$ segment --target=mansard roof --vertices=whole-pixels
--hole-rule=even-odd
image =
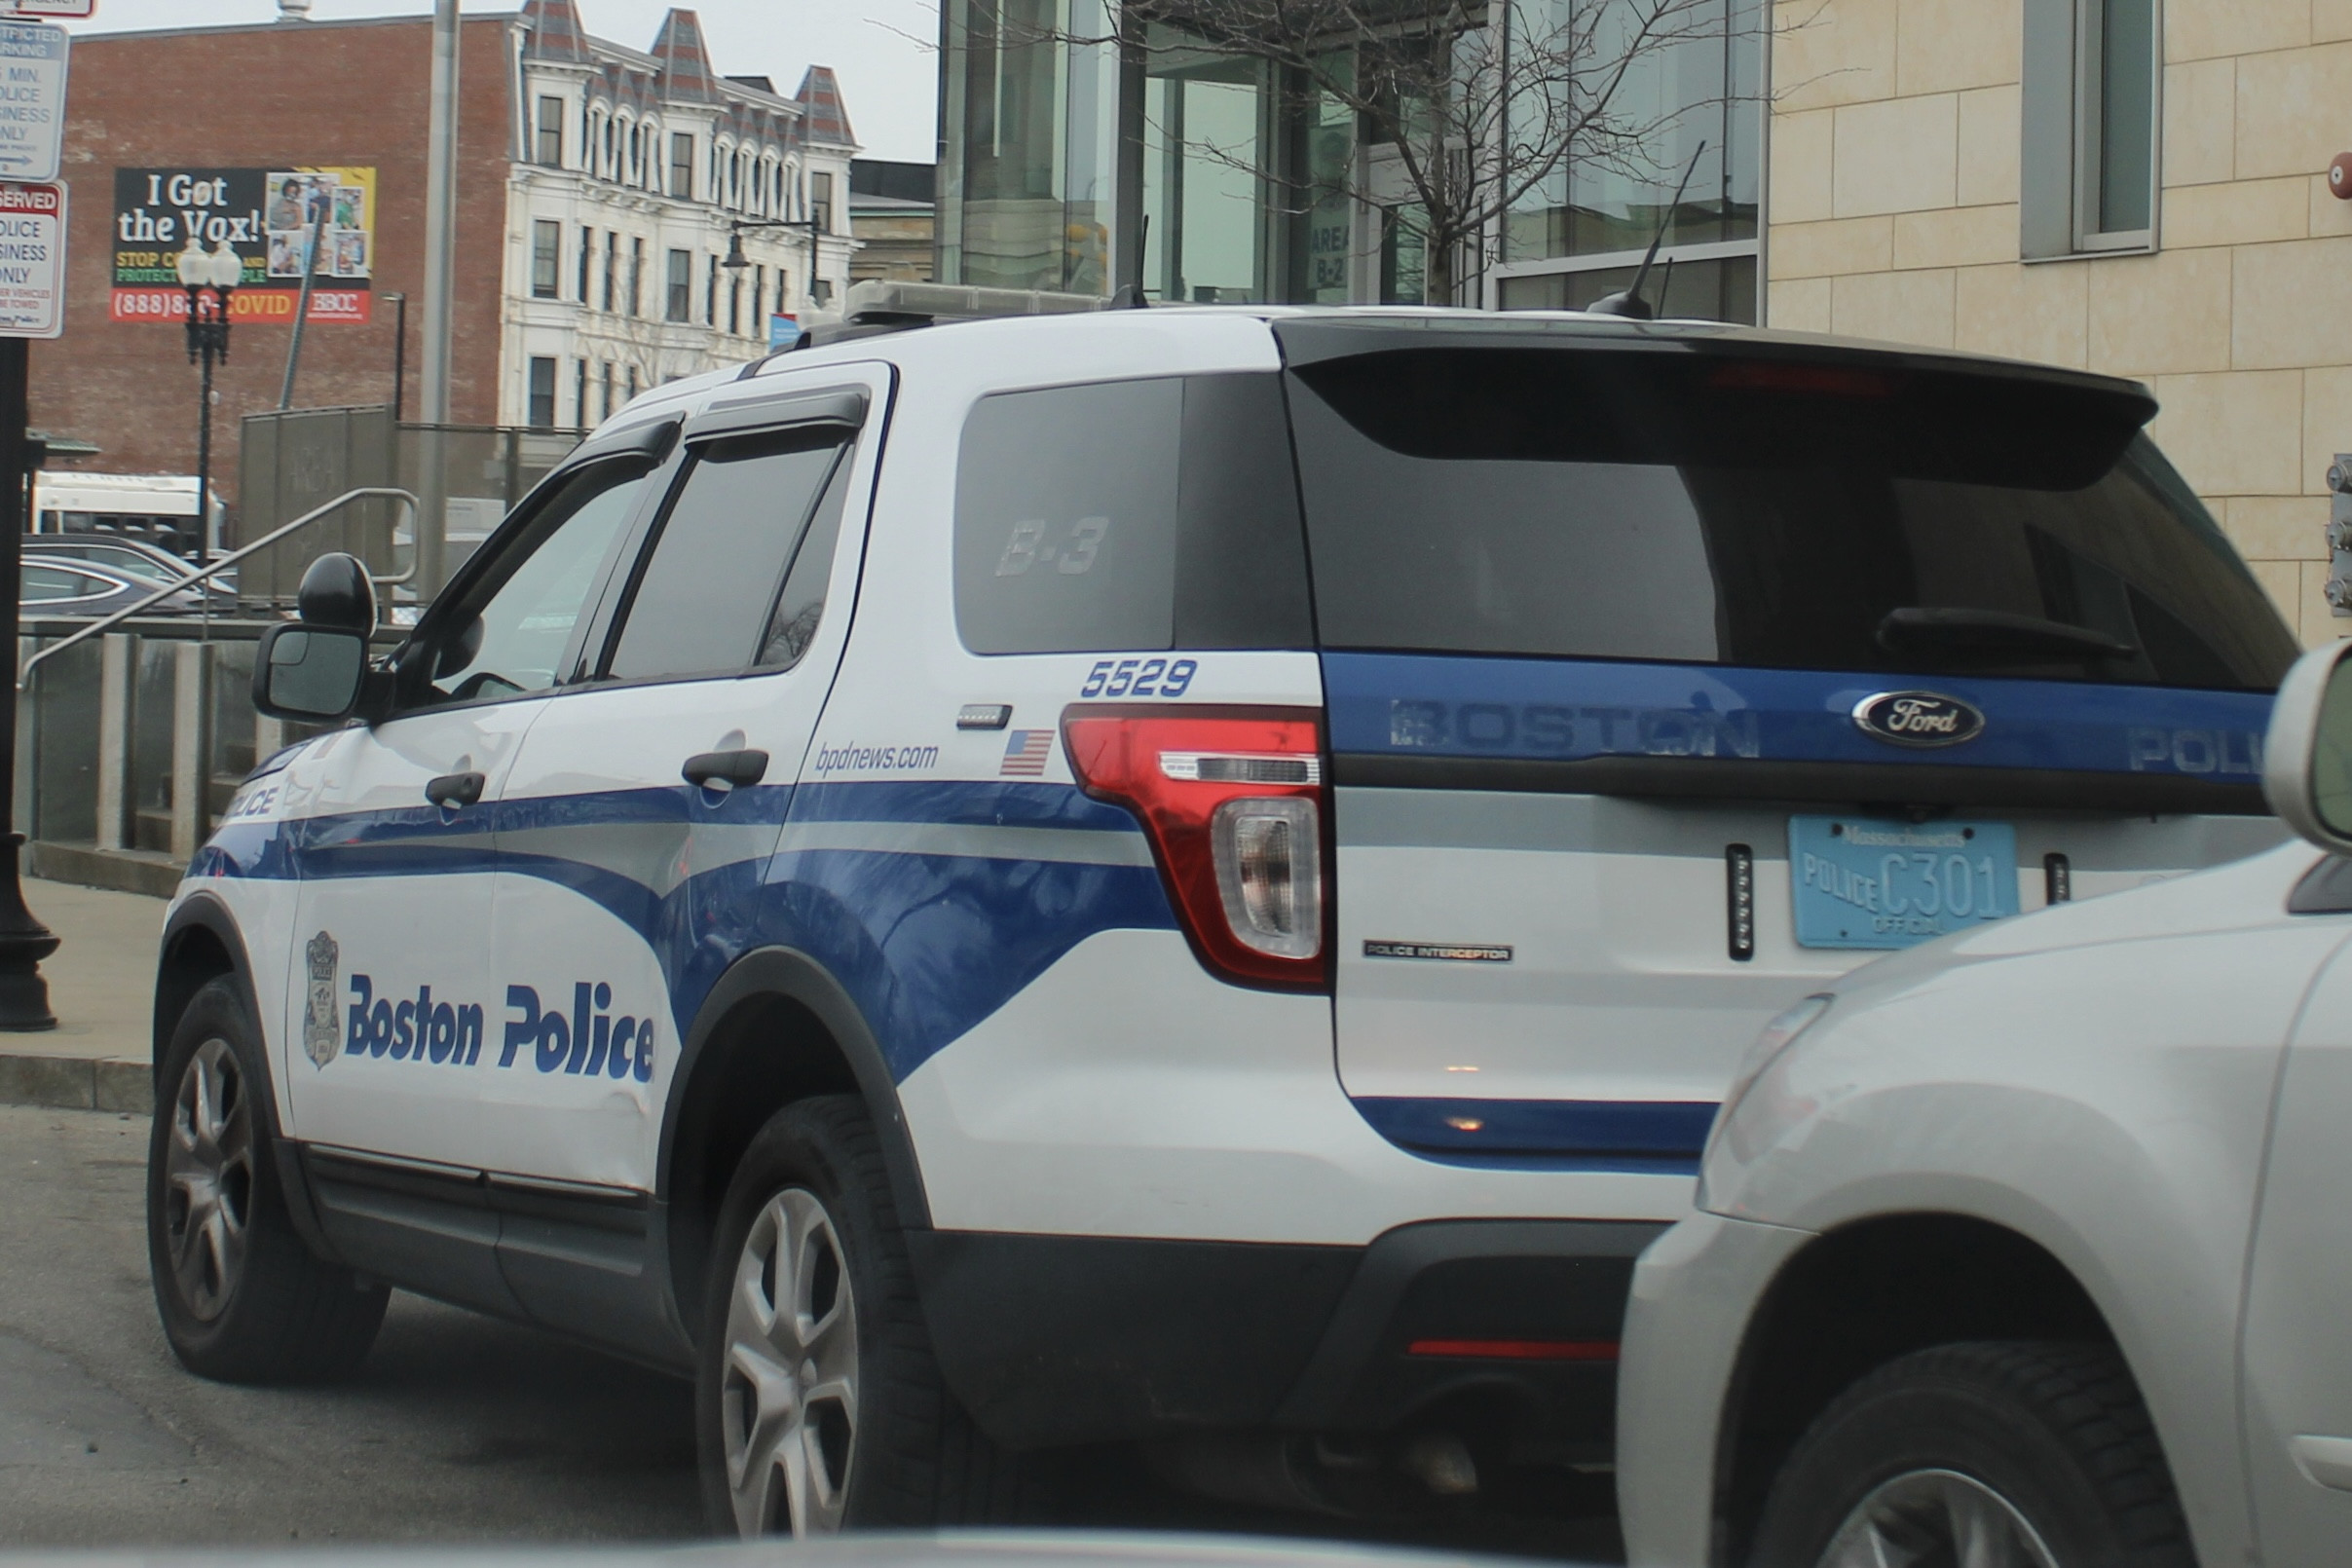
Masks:
[[[856,141],[848,120],[837,78],[829,67],[814,64],[808,68],[797,95],[803,109],[802,129],[804,139],[813,143],[840,146],[856,146]]]
[[[586,63],[591,59],[587,36],[573,0],[526,0],[521,13],[529,31],[525,52],[529,57],[572,63]]]
[[[718,79],[710,62],[696,12],[673,7],[666,15],[653,51],[662,67],[664,95],[676,100],[703,102],[719,101]]]

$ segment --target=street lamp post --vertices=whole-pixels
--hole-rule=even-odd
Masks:
[[[728,252],[722,262],[723,269],[738,275],[751,265],[742,245],[742,233],[751,230],[783,229],[806,229],[810,260],[806,292],[813,306],[819,251],[820,219],[813,215],[804,219],[730,220]]]
[[[190,362],[202,365],[197,506],[197,564],[200,568],[208,562],[211,545],[210,488],[209,480],[214,366],[228,357],[231,328],[230,312],[235,290],[243,279],[243,264],[223,239],[209,254],[203,249],[201,241],[193,237],[177,260],[177,277],[187,295],[186,342]]]

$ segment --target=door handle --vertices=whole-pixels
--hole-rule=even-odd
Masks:
[[[428,800],[445,809],[454,810],[476,803],[480,799],[486,782],[484,773],[477,771],[467,771],[435,777],[425,787]]]
[[[711,790],[727,790],[751,786],[762,782],[769,763],[769,755],[764,750],[742,749],[699,754],[688,759],[682,769],[682,775],[687,782]]]

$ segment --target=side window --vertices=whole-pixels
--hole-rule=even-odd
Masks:
[[[558,491],[502,553],[494,570],[468,589],[466,601],[435,616],[432,700],[469,700],[545,690],[559,682],[563,657],[615,541],[634,511],[652,470],[640,461],[596,464],[582,469]]]
[[[27,602],[54,601],[74,598],[102,596],[114,590],[114,583],[67,568],[28,566],[22,569],[22,599]]]
[[[977,653],[1312,647],[1302,531],[1280,378],[1272,373],[1142,380],[993,394],[977,402],[963,429],[956,490],[953,560],[957,626],[964,645]]]
[[[797,586],[786,576],[821,500],[832,504],[831,482],[851,449],[842,429],[830,426],[731,437],[696,445],[630,594],[606,672],[613,678],[633,680],[730,673],[769,662],[769,649],[780,640],[775,621],[783,599]],[[833,505],[833,529],[839,531],[839,507]],[[798,651],[774,662],[797,660]]]
[[[838,461],[806,533],[795,554],[768,623],[756,663],[765,669],[787,669],[798,664],[813,642],[823,610],[847,497],[850,467],[846,452]]]

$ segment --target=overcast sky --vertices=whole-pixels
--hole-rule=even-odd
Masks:
[[[933,0],[690,0],[700,17],[715,67],[723,74],[771,76],[781,92],[792,93],[809,63],[832,65],[840,81],[851,121],[869,157],[929,162],[935,157],[938,10]],[[94,19],[74,28],[93,32],[272,20],[279,16],[278,0],[99,0]],[[576,0],[589,32],[640,50],[652,46],[669,0]],[[430,0],[316,0],[312,16],[327,19],[430,11]],[[466,0],[467,15],[518,11],[519,0]]]

